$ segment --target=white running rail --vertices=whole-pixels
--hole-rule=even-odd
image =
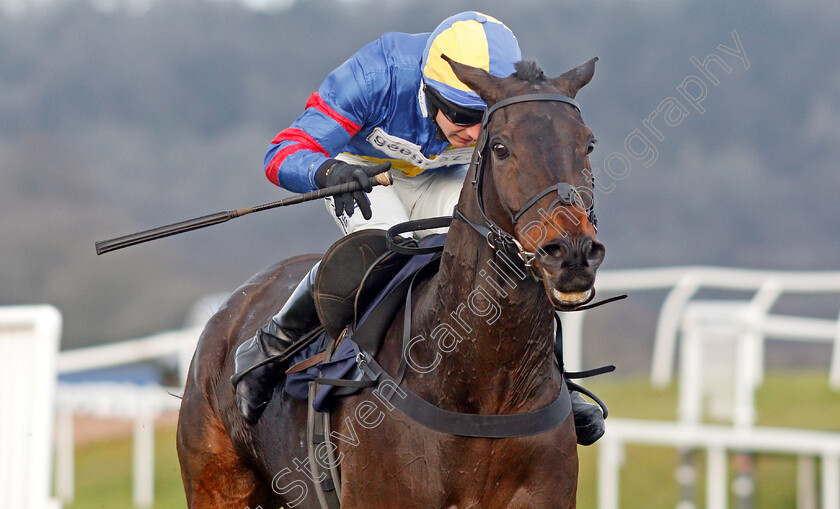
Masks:
[[[706,508],[711,509],[725,509],[727,505],[727,453],[745,451],[821,458],[822,464],[822,508],[840,508],[840,433],[833,432],[776,428],[741,428],[718,425],[703,425],[658,421],[646,421],[609,418],[606,435],[599,440],[598,509],[619,509],[619,470],[623,461],[624,445],[628,443],[673,447],[680,449],[705,449],[707,453]]]
[[[701,289],[748,291],[756,292],[751,300],[746,301],[751,307],[752,321],[758,349],[755,368],[755,376],[759,382],[763,375],[763,339],[774,339],[827,342],[834,344],[829,373],[829,382],[834,390],[840,390],[840,321],[795,318],[767,315],[780,296],[787,294],[811,294],[840,293],[840,271],[778,271],[695,266],[609,271],[599,272],[596,282],[596,288],[601,296],[625,292],[632,293],[643,291],[670,290],[662,305],[656,329],[651,374],[652,383],[659,388],[671,384],[679,328],[685,307]],[[564,345],[567,368],[572,372],[583,368],[581,360],[582,323],[585,312],[561,313],[564,323]]]
[[[59,311],[50,305],[0,307],[0,508],[29,509],[59,508],[60,504],[51,498],[52,451],[56,376],[55,364],[60,340],[62,319]]]
[[[784,454],[798,457],[797,508],[816,508],[816,459],[821,462],[821,507],[840,509],[840,432],[756,427],[754,394],[764,377],[764,343],[769,339],[800,342],[822,342],[834,345],[829,368],[829,385],[840,391],[840,320],[772,314],[771,309],[783,294],[840,294],[840,272],[767,271],[702,267],[621,271],[600,273],[597,285],[602,294],[654,290],[670,290],[663,302],[657,325],[650,381],[658,387],[671,383],[678,337],[680,344],[677,421],[647,421],[609,418],[605,435],[599,442],[599,509],[617,509],[619,505],[619,472],[626,444],[668,446],[680,450],[704,449],[706,453],[706,508],[726,509],[728,502],[728,458],[730,454]],[[752,291],[752,296],[743,300],[693,300],[702,289]],[[705,425],[704,401],[707,397],[716,418],[731,420],[731,425]],[[582,318],[578,314],[565,340],[579,343]],[[733,490],[749,494],[752,490],[751,479],[738,479],[746,483],[733,483]],[[684,500],[678,507],[695,507],[694,502]],[[579,352],[579,347],[574,346],[566,351]]]
[[[202,327],[194,326],[182,330],[165,332],[143,338],[65,351],[59,355],[57,365],[58,373],[63,374],[86,371],[139,362],[174,357],[178,362],[180,387],[107,382],[59,383],[57,407],[58,412],[56,454],[56,489],[59,497],[64,503],[74,499],[74,415],[84,415],[131,420],[134,424],[133,443],[133,503],[135,507],[150,508],[154,501],[154,423],[156,418],[168,412],[177,412],[180,407],[180,399],[172,395],[181,395],[191,361]]]

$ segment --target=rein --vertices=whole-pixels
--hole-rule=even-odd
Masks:
[[[541,101],[559,102],[569,104],[580,112],[580,106],[574,99],[560,94],[526,94],[508,98],[498,102],[487,108],[482,119],[480,134],[476,144],[476,156],[472,164],[475,166],[475,176],[472,182],[475,189],[476,202],[484,224],[477,224],[466,218],[456,206],[454,213],[454,217],[465,222],[486,239],[491,248],[519,258],[524,264],[534,279],[539,280],[539,275],[531,268],[537,253],[526,250],[513,234],[509,233],[487,216],[484,209],[483,186],[486,164],[490,147],[489,126],[492,116],[495,112],[510,105],[526,102]],[[576,203],[579,192],[568,182],[560,182],[547,188],[530,198],[518,212],[513,213],[508,206],[498,188],[498,181],[494,179],[497,194],[504,209],[510,218],[514,228],[523,214],[544,197],[556,192],[557,196],[548,209],[552,209],[557,205],[570,206]],[[594,213],[594,207],[590,206],[587,213],[594,228],[597,222]]]

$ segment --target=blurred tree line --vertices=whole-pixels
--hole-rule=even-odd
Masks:
[[[306,100],[327,73],[360,47],[385,31],[428,32],[449,14],[476,7],[470,2],[300,0],[282,11],[256,12],[232,1],[158,0],[141,9],[116,5],[104,10],[84,1],[58,0],[0,16],[0,304],[47,302],[57,305],[65,315],[65,348],[132,337],[178,326],[191,302],[206,293],[228,291],[274,260],[305,252],[323,252],[339,234],[321,203],[268,212],[208,229],[96,257],[93,242],[213,212],[276,200],[287,194],[266,181],[261,166],[267,143],[300,113]],[[602,169],[607,154],[626,152],[625,141],[651,114],[689,76],[702,74],[690,61],[717,52],[731,68],[730,73],[713,66],[720,84],[709,85],[701,114],[694,110],[656,142],[657,158],[648,168],[634,158],[631,172],[612,180],[613,190],[599,195],[600,236],[607,246],[606,268],[698,264],[790,269],[836,269],[840,253],[840,206],[835,195],[840,186],[840,75],[839,4],[826,2],[688,1],[595,2],[488,0],[479,9],[504,21],[517,35],[526,58],[535,58],[551,76],[599,55],[595,80],[579,94],[585,119],[600,140],[592,164]],[[740,37],[750,68],[717,48],[734,47],[733,30]]]

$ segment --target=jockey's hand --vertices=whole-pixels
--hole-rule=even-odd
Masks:
[[[319,167],[314,176],[314,180],[319,189],[352,182],[358,182],[363,190],[333,196],[336,216],[340,217],[343,212],[352,217],[354,210],[354,202],[357,204],[364,218],[368,221],[372,215],[369,198],[365,194],[371,192],[373,185],[371,178],[375,176],[377,172],[382,170],[381,165],[372,166],[351,164],[333,159],[329,159]]]

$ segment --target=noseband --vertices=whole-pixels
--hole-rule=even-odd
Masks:
[[[519,258],[529,270],[537,254],[526,250],[513,234],[507,232],[486,215],[484,208],[483,192],[484,172],[490,146],[488,127],[493,114],[500,109],[513,104],[536,101],[549,101],[566,103],[580,111],[580,105],[573,99],[561,94],[527,94],[508,98],[494,104],[485,111],[481,124],[481,133],[477,142],[477,155],[473,163],[475,167],[475,176],[472,183],[475,189],[477,203],[484,225],[474,223],[466,218],[456,207],[453,216],[465,222],[485,238],[491,248]],[[518,212],[513,213],[505,201],[498,187],[498,180],[494,179],[497,194],[504,209],[509,216],[514,227],[523,214],[545,196],[556,193],[557,197],[549,206],[549,211],[559,204],[566,206],[574,205],[580,193],[568,182],[560,182],[547,188],[530,198]],[[587,209],[590,223],[595,227],[594,204]],[[531,270],[532,276],[537,276]]]

